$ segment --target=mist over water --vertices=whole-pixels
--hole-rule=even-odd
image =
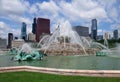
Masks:
[[[26,43],[24,44],[23,44],[20,50],[20,51],[28,53],[31,53],[32,51],[32,49],[30,45]]]

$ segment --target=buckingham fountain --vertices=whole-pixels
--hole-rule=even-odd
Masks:
[[[57,26],[56,30],[50,35],[44,35],[36,46],[32,44],[24,44],[19,48],[14,48],[12,49],[7,53],[0,52],[0,67],[13,66],[21,66],[25,65],[30,66],[44,67],[51,68],[72,69],[97,70],[120,70],[120,50],[119,44],[117,44],[118,47],[110,49],[108,49],[108,47],[96,42],[91,39],[87,37],[79,36],[76,31],[73,30],[69,22],[67,21],[66,21],[62,24]],[[109,43],[107,41],[105,38],[105,45]],[[28,60],[35,60],[33,61],[26,61]],[[35,47],[32,47],[33,46]]]
[[[107,47],[99,43],[95,42],[91,39],[88,37],[79,36],[76,31],[73,30],[69,22],[67,21],[65,21],[62,25],[58,25],[58,26],[55,31],[54,31],[52,35],[46,35],[42,37],[37,46],[37,47],[40,46],[42,47],[33,50],[28,44],[25,44],[19,49],[14,48],[10,50],[9,54],[13,54],[17,55],[12,59],[15,60],[20,60],[18,61],[25,60],[37,60],[41,59],[45,56],[47,55],[50,56],[57,56],[64,55],[62,56],[71,55],[77,55],[88,56],[93,55],[102,56],[107,54],[109,50]]]

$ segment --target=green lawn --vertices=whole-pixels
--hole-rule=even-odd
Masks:
[[[43,73],[31,72],[10,72],[6,73],[0,73],[0,82],[120,82],[120,78],[115,78],[101,77],[92,77],[78,76],[67,76],[61,75],[47,74]]]

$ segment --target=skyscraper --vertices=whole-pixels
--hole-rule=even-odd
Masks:
[[[27,39],[26,26],[27,26],[25,22],[22,22],[21,35],[21,39],[27,40],[25,39]]]
[[[0,38],[0,49],[6,49],[6,41],[7,43],[6,39],[4,39]]]
[[[40,37],[43,33],[48,34],[50,34],[50,20],[48,19],[42,18],[38,18],[37,21],[36,35],[36,41],[39,42],[40,38]]]
[[[81,36],[88,37],[89,35],[89,28],[84,26],[74,26],[72,29],[76,31],[80,37]]]
[[[8,48],[11,48],[12,46],[13,34],[12,33],[8,33]]]
[[[32,33],[35,34],[36,34],[36,28],[37,26],[36,22],[36,18],[34,18],[32,26]]]
[[[118,30],[114,30],[113,34],[113,38],[116,39],[118,39]]]
[[[97,40],[97,20],[96,19],[92,19],[92,23],[91,30],[91,37],[92,39]]]
[[[35,34],[31,33],[29,33],[28,36],[28,41],[33,42],[37,41],[36,40],[35,36],[37,36]]]

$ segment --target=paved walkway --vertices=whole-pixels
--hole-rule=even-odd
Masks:
[[[10,67],[0,67],[0,73],[4,72],[8,72],[23,71],[37,72],[48,73],[54,74],[67,75],[72,75],[87,76],[92,76],[107,77],[120,77],[120,70],[81,70],[67,69],[63,69],[49,68],[40,67],[26,66],[14,66]]]

